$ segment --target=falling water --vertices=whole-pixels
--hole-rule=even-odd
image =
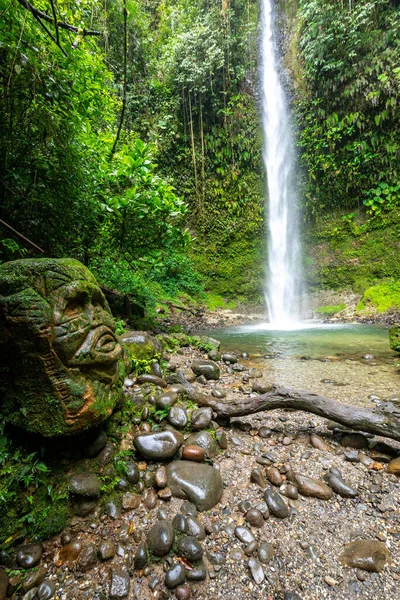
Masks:
[[[293,327],[299,320],[300,309],[301,267],[297,198],[293,182],[295,157],[288,106],[278,71],[278,64],[276,42],[274,32],[274,17],[272,7],[272,0],[262,0],[262,94],[264,145],[264,160],[268,184],[268,276],[266,297],[271,325],[277,329]]]

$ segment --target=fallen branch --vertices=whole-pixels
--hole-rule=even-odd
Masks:
[[[272,385],[266,393],[258,396],[223,400],[201,394],[178,372],[167,378],[183,385],[190,399],[200,406],[210,406],[220,417],[238,417],[271,410],[287,408],[304,411],[329,419],[354,430],[366,432],[400,441],[400,412],[387,412],[343,404],[335,400],[307,391],[301,391],[276,385]]]
[[[173,308],[178,310],[185,311],[190,313],[194,316],[196,316],[196,312],[193,310],[187,307],[176,305],[169,301],[167,301],[167,306],[168,304],[169,308]]]

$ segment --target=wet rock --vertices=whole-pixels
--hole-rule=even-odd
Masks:
[[[206,536],[205,529],[202,523],[195,518],[191,516],[187,516],[186,518],[185,531],[188,535],[196,537],[199,540],[204,540]]]
[[[24,595],[22,599],[23,600],[35,600],[36,598],[36,596],[37,588],[33,588],[25,594]]]
[[[158,488],[165,488],[167,485],[167,474],[166,467],[164,466],[160,466],[157,470],[155,474],[155,482]]]
[[[343,497],[353,498],[357,496],[358,492],[343,480],[338,470],[336,469],[331,469],[324,475],[324,479],[329,485],[333,491]]]
[[[217,504],[221,498],[223,491],[223,485],[220,473],[210,465],[200,463],[195,465],[190,461],[174,461],[167,466],[167,470],[168,484],[174,496],[181,498],[186,498],[193,502],[198,510],[203,511],[208,510]]]
[[[261,564],[259,560],[255,558],[250,558],[248,564],[249,567],[253,578],[256,584],[259,585],[262,583],[265,577],[263,569]]]
[[[174,392],[164,392],[164,393],[156,397],[155,401],[155,405],[158,410],[164,410],[174,406],[174,405],[178,400],[178,395]]]
[[[21,587],[24,592],[28,591],[33,588],[39,586],[43,581],[45,577],[46,573],[45,569],[41,568],[34,571],[29,572],[27,576],[23,581]],[[0,583],[1,581],[1,576],[4,571],[0,570]],[[0,600],[3,600],[1,593],[0,594]],[[0,590],[1,588],[1,582],[0,584]]]
[[[89,458],[97,456],[105,447],[107,443],[107,435],[103,429],[94,431],[89,433],[85,439],[85,444],[83,450],[84,455]]]
[[[34,567],[39,564],[43,553],[43,548],[41,544],[29,544],[20,548],[16,556],[16,561],[19,566],[25,569],[29,569]]]
[[[266,503],[271,514],[276,517],[281,519],[289,517],[289,509],[281,495],[273,488],[269,487],[265,492],[264,497]]]
[[[252,383],[252,391],[256,393],[261,394],[267,393],[270,389],[271,388],[271,384],[264,380],[260,379],[258,379]]]
[[[176,531],[182,533],[186,532],[186,516],[182,514],[178,513],[179,514],[176,514],[172,521],[172,523]]]
[[[54,596],[55,592],[55,584],[52,580],[46,579],[39,585],[37,592],[36,593],[38,599],[41,600],[48,600]]]
[[[302,600],[301,596],[295,592],[285,592],[283,600]]]
[[[149,531],[147,535],[147,544],[148,548],[153,555],[157,557],[162,557],[167,555],[173,544],[175,536],[172,523],[168,521],[163,520],[155,523]]]
[[[271,429],[265,426],[262,426],[258,431],[258,436],[263,439],[270,437],[271,433]]]
[[[331,488],[321,481],[312,478],[297,472],[291,471],[287,475],[287,479],[291,482],[296,485],[300,494],[310,497],[316,497],[324,500],[328,500],[333,497],[333,492]]]
[[[69,487],[71,493],[79,496],[92,497],[96,497],[99,495],[101,487],[101,482],[99,478],[94,474],[90,472],[85,472],[81,473],[75,473],[70,476]]]
[[[212,395],[216,398],[221,399],[226,397],[226,393],[225,390],[222,390],[218,388],[216,388],[212,391]]]
[[[110,501],[104,505],[104,513],[113,519],[118,519],[120,516],[120,510],[116,503],[114,501]]]
[[[57,566],[61,566],[64,564],[69,564],[75,562],[82,550],[82,545],[78,542],[72,542],[62,547],[59,552],[57,562],[56,561]]]
[[[190,588],[187,586],[180,586],[176,588],[175,593],[177,600],[187,600],[191,597]]]
[[[295,485],[291,484],[292,483],[287,483],[284,489],[284,493],[286,497],[291,499],[293,500],[297,500],[298,498],[298,490]]]
[[[143,541],[141,542],[140,542],[137,548],[134,559],[134,568],[138,570],[140,570],[144,569],[147,563],[147,547],[146,543]]]
[[[185,583],[186,579],[186,569],[182,564],[178,563],[173,565],[166,571],[165,578],[165,584],[168,589],[173,589]]]
[[[173,406],[170,411],[168,415],[168,422],[174,427],[178,429],[184,429],[188,422],[188,417],[185,409],[181,407],[177,406]]]
[[[201,375],[196,378],[196,382],[204,386],[207,385],[208,381],[206,377],[203,375]]]
[[[363,435],[359,433],[348,433],[350,434],[345,434],[342,438],[340,442],[342,446],[346,447],[350,447],[356,449],[364,449],[368,448],[368,442],[367,438]]]
[[[235,536],[242,542],[247,544],[251,543],[256,540],[255,539],[254,535],[252,533],[248,528],[241,526],[237,526],[234,531]]]
[[[237,357],[234,355],[230,353],[223,353],[221,359],[222,357],[222,361],[229,364],[233,364],[237,363]]]
[[[182,454],[182,459],[189,460],[196,462],[203,462],[206,456],[206,454],[204,450],[198,446],[194,445],[189,445],[185,447],[184,448]]]
[[[209,407],[205,407],[194,410],[191,417],[191,429],[194,431],[198,431],[206,429],[209,427],[212,419],[212,409]]]
[[[157,492],[158,497],[163,500],[166,501],[171,499],[172,497],[172,493],[170,489],[171,488],[165,487]]]
[[[203,375],[207,380],[218,380],[220,377],[220,370],[218,366],[214,361],[208,360],[199,360],[193,362],[191,366],[192,370],[195,375],[199,376]]]
[[[261,469],[260,469],[256,467],[251,470],[250,480],[251,482],[256,484],[262,488],[263,489],[265,489],[267,482]]]
[[[262,564],[266,564],[273,558],[274,554],[274,550],[273,545],[267,542],[261,542],[258,547],[257,551],[257,555],[259,560]]]
[[[400,457],[398,457],[390,462],[387,467],[387,472],[393,474],[397,476],[400,476]]]
[[[95,511],[96,505],[96,499],[83,497],[78,496],[73,499],[71,506],[73,513],[77,516],[84,517],[90,514]]]
[[[172,458],[176,454],[184,439],[181,433],[169,431],[163,431],[161,432],[145,434],[140,434],[135,437],[133,442],[136,449],[142,456],[148,460],[167,460]]]
[[[357,540],[346,545],[339,559],[341,563],[346,566],[372,572],[382,572],[386,563],[390,558],[390,554],[387,548],[383,542],[375,540]]]
[[[263,526],[265,522],[262,514],[258,509],[254,508],[252,508],[247,512],[245,516],[245,520],[253,527],[259,528]]]
[[[310,438],[311,445],[315,448],[320,450],[323,451],[329,451],[331,450],[329,445],[319,436],[315,434],[312,434]]]
[[[190,562],[196,562],[200,561],[203,555],[203,549],[198,539],[193,536],[188,535],[184,535],[178,540],[177,545],[177,551],[178,555],[184,557]]]
[[[128,596],[130,589],[130,578],[128,573],[124,570],[118,567],[114,567],[111,572],[111,579],[109,592],[110,600],[119,600]]]
[[[136,509],[140,506],[141,502],[141,497],[137,494],[136,494],[128,492],[122,495],[122,508],[125,510],[131,510]]]
[[[137,360],[143,360],[150,361],[156,359],[161,355],[163,350],[162,345],[159,340],[145,332],[139,331],[131,331],[125,333],[120,337],[122,345],[123,345],[129,358]]]
[[[112,559],[115,555],[116,551],[116,547],[115,544],[110,541],[104,541],[100,543],[98,551],[99,556],[102,561],[106,561]]]
[[[137,383],[141,384],[145,384],[147,383],[152,384],[158,387],[165,388],[167,387],[167,384],[165,380],[161,378],[151,374],[141,374],[136,380]]]
[[[96,548],[94,543],[90,543],[84,547],[78,558],[77,563],[77,570],[82,571],[80,572],[85,572],[89,570],[95,566],[97,562],[97,553]]]
[[[206,579],[207,575],[207,570],[204,564],[201,564],[197,566],[194,566],[192,570],[188,570],[186,576],[188,581],[198,582],[203,581]]]
[[[222,429],[217,429],[216,434],[216,439],[219,446],[223,450],[228,448],[228,439],[226,434],[224,430]]]
[[[211,350],[207,355],[209,360],[217,362],[221,360],[221,353],[216,350]]]
[[[268,479],[272,484],[276,486],[280,486],[281,485],[283,481],[282,476],[279,471],[276,467],[271,466],[266,469],[266,474]]]
[[[344,455],[345,459],[349,461],[349,462],[358,463],[360,462],[360,459],[359,454],[357,450],[346,450],[345,452],[344,450]]]
[[[204,450],[206,457],[211,458],[217,456],[219,451],[218,446],[213,436],[207,431],[200,431],[189,436],[189,437],[185,442],[185,448],[189,446],[195,446],[200,448]]]
[[[151,489],[147,490],[143,498],[143,504],[149,509],[154,509],[156,505],[157,501],[157,496],[155,490],[151,488]],[[160,491],[166,491],[164,490],[168,488],[163,488],[165,489]]]

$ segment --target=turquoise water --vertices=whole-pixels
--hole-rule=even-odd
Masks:
[[[389,345],[388,330],[384,326],[359,324],[325,324],[307,323],[296,329],[287,331],[270,329],[270,325],[265,323],[254,325],[248,325],[211,330],[204,333],[221,341],[224,350],[246,352],[250,354],[259,354],[269,357],[298,357],[321,358],[331,356],[342,358],[352,357],[362,359],[363,355],[371,354],[378,359],[392,359],[395,354],[390,349]]]

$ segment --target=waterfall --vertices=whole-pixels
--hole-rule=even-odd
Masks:
[[[264,139],[263,155],[268,185],[268,272],[267,285],[265,293],[271,326],[277,329],[289,328],[297,323],[300,317],[301,271],[301,249],[299,231],[299,218],[297,206],[297,196],[293,179],[295,174],[295,155],[288,104],[280,78],[277,46],[274,31],[274,18],[272,0],[262,0],[262,116]]]

